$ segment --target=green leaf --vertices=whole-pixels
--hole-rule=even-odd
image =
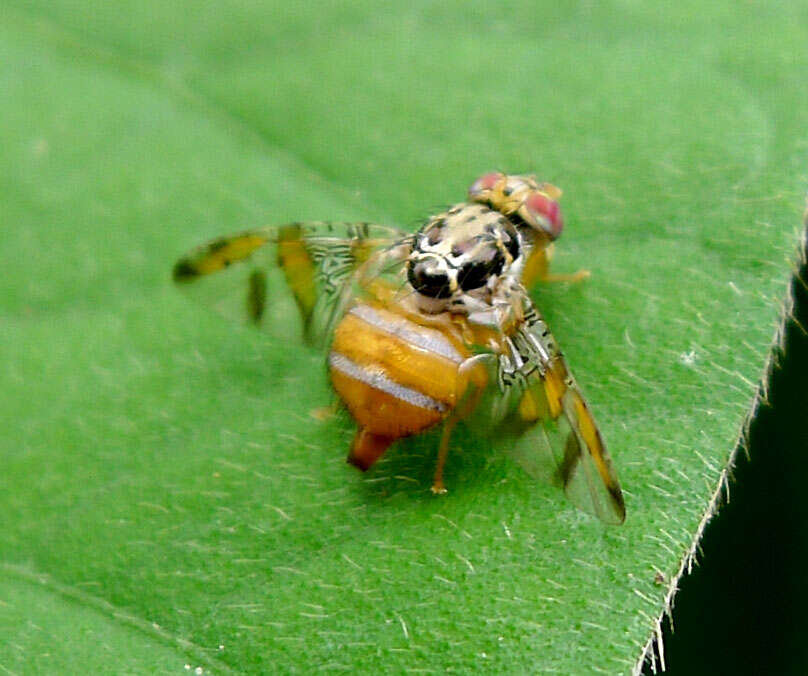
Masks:
[[[806,181],[806,11],[795,4],[680,3],[671,9],[626,3],[566,5],[436,3],[101,3],[35,0],[5,4],[0,29],[0,381],[2,556],[0,670],[100,672],[107,654],[114,673],[201,668],[206,671],[352,671],[631,672],[640,662],[681,567],[687,563],[751,414],[787,299]],[[363,220],[412,225],[435,208],[461,199],[468,182],[490,169],[531,172],[562,187],[567,227],[554,262],[557,271],[592,270],[585,284],[541,287],[535,295],[594,410],[621,476],[629,515],[623,527],[608,528],[570,507],[553,487],[535,483],[494,451],[466,436],[447,467],[447,497],[429,493],[435,439],[405,443],[365,476],[343,463],[353,426],[346,418],[315,422],[308,412],[330,401],[321,354],[232,327],[186,303],[169,282],[171,264],[182,251],[211,236],[258,225],[308,219]],[[106,652],[66,650],[71,626],[83,637],[102,636]],[[9,632],[26,621],[43,629]]]
[[[788,322],[783,340],[784,352],[778,355],[778,367],[772,371],[767,397],[769,404],[761,406],[750,426],[748,437],[748,454],[740,455],[734,468],[730,502],[721,508],[720,517],[709,524],[699,545],[699,564],[689,576],[680,582],[670,623],[663,623],[666,666],[671,674],[716,673],[749,674],[762,673],[801,674],[808,654],[804,638],[801,610],[808,599],[808,586],[804,575],[805,533],[808,511],[804,498],[805,472],[805,450],[808,446],[808,427],[804,424],[808,401],[805,379],[808,368],[808,266],[805,259],[793,284],[793,321]]]

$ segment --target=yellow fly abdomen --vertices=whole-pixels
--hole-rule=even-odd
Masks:
[[[333,386],[361,427],[374,434],[397,438],[417,433],[442,421],[455,406],[458,398],[457,386],[459,365],[468,357],[438,329],[423,326],[406,317],[375,305],[358,304],[347,313],[336,329],[329,359],[329,368]]]

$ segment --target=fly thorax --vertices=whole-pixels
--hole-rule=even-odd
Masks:
[[[513,266],[521,266],[521,237],[513,223],[500,213],[480,204],[461,203],[430,219],[415,235],[412,252],[407,262],[407,280],[419,297],[419,304],[425,312],[435,313],[445,309],[462,312],[464,308],[479,307],[481,302],[488,304],[501,276],[511,274]]]

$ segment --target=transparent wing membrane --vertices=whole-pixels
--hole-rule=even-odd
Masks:
[[[625,508],[618,478],[591,413],[545,323],[531,306],[526,321],[518,326],[503,343],[502,352],[479,355],[473,359],[486,373],[486,384],[478,394],[471,388],[465,398],[477,397],[478,405],[467,421],[476,433],[496,438],[531,476],[560,485],[572,503],[607,523],[618,524],[625,520]]]
[[[287,336],[290,317],[298,314],[304,338],[311,344],[319,346],[326,344],[334,328],[357,291],[354,282],[367,276],[360,269],[379,268],[392,264],[384,254],[403,237],[401,231],[383,226],[364,223],[301,223],[275,227],[269,227],[218,238],[191,251],[177,262],[173,271],[174,282],[190,296],[230,319],[254,325],[276,336]]]

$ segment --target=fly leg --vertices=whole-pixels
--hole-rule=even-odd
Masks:
[[[543,248],[537,246],[532,252],[526,263],[522,276],[522,282],[528,289],[537,281],[546,282],[579,282],[591,276],[590,270],[582,269],[574,273],[555,274],[549,271],[550,264],[554,251],[554,246],[551,244]]]
[[[453,415],[445,421],[442,431],[435,473],[431,489],[432,493],[437,495],[447,493],[443,480],[443,470],[448,454],[450,437],[453,430],[460,418]]]
[[[472,413],[479,403],[488,382],[488,375],[480,356],[466,360],[460,367],[458,381],[459,396],[460,400],[458,404],[443,424],[435,473],[431,490],[433,494],[439,495],[447,492],[443,479],[443,471],[448,455],[451,434],[458,422]]]
[[[587,269],[580,269],[574,273],[566,273],[558,274],[549,272],[544,276],[540,278],[540,281],[545,282],[566,282],[577,283],[591,277],[591,272]]]
[[[321,422],[329,419],[336,415],[340,408],[341,404],[340,400],[336,396],[330,405],[313,409],[309,412],[309,416]]]

